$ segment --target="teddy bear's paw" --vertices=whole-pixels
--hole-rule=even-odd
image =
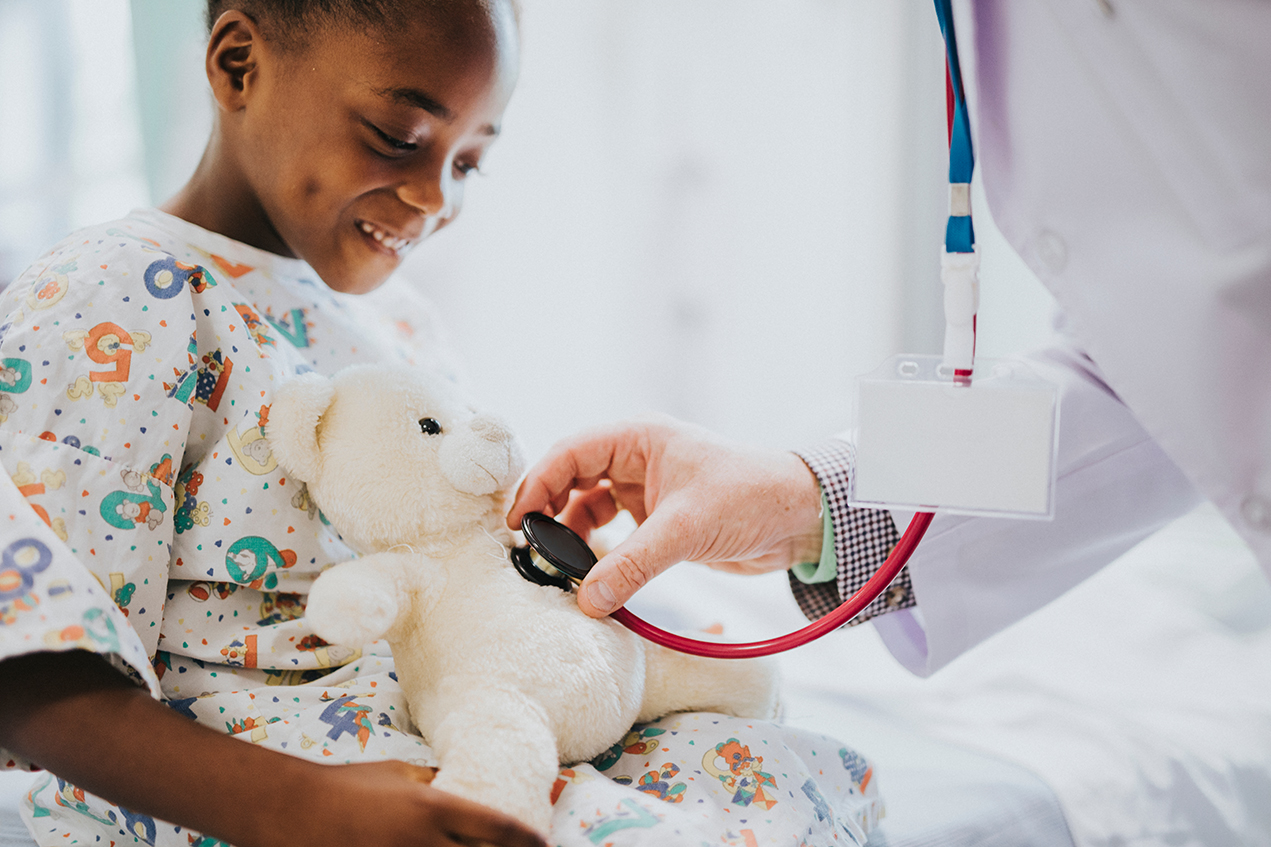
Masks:
[[[356,648],[382,637],[392,625],[398,615],[398,601],[388,586],[368,582],[357,567],[338,566],[322,574],[312,586],[306,608],[306,618],[314,632],[328,642]]]
[[[646,683],[643,702],[638,720],[643,721],[655,719],[671,712],[688,710],[717,711],[740,717],[768,719],[775,717],[778,711],[779,676],[776,663],[769,659],[712,659],[683,654],[655,645],[647,645],[646,650]]]
[[[762,659],[748,659],[737,661],[736,670],[738,677],[734,682],[737,693],[736,710],[737,716],[749,716],[771,719],[777,718],[780,712],[779,692],[780,680],[777,664],[773,661]]]
[[[523,781],[494,780],[488,775],[469,773],[465,767],[443,767],[438,772],[432,783],[432,787],[499,810],[544,835],[549,832],[552,818],[552,806],[546,795],[540,797]]]

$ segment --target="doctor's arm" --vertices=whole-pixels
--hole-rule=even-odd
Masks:
[[[838,578],[809,586],[792,579],[801,605],[813,618],[829,611],[868,579],[893,545],[907,516],[846,507],[851,465],[851,444],[837,440],[798,454],[733,445],[695,427],[660,418],[591,431],[559,443],[527,474],[508,517],[513,527],[527,511],[548,511],[582,534],[611,520],[620,506],[631,511],[640,527],[628,540],[603,557],[584,582],[578,601],[587,614],[602,615],[622,604],[653,576],[685,558],[740,573],[776,570],[820,558],[820,501],[823,488],[833,526]],[[938,516],[905,571],[859,619],[873,615],[882,636],[902,664],[924,675],[1066,591],[1199,501],[1199,495],[1106,384],[1091,360],[1066,343],[1025,357],[1031,366],[1060,389],[1060,445],[1057,463],[1056,516],[1053,522]]]

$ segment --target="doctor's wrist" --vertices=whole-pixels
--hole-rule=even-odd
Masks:
[[[833,519],[827,496],[822,492],[821,499],[821,532],[819,545],[809,544],[802,556],[796,557],[795,562],[790,568],[791,575],[801,583],[810,584],[833,582],[837,576],[838,566]],[[812,548],[819,547],[819,552]]]
[[[853,507],[848,506],[851,479],[855,469],[855,450],[851,442],[833,438],[814,447],[796,451],[817,477],[826,497],[828,518],[832,523],[832,541],[836,563],[836,574],[833,580],[810,580],[797,569],[790,571],[790,585],[800,608],[809,619],[816,620],[833,610],[863,586],[883,562],[900,537],[888,511]],[[857,624],[876,616],[915,605],[908,569],[904,568],[886,591],[848,624]]]
[[[827,534],[825,528],[827,520],[826,501],[816,474],[797,453],[790,453],[792,468],[796,462],[799,469],[792,472],[795,489],[788,501],[789,527],[792,534],[790,540],[790,567],[797,567],[810,562],[815,569],[823,559]],[[833,529],[828,534],[831,551],[833,546]]]

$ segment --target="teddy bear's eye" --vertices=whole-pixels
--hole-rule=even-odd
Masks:
[[[436,435],[442,433],[442,427],[434,418],[424,418],[419,420],[420,429],[424,434],[431,435]]]

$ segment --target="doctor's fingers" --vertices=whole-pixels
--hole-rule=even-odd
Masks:
[[[617,516],[619,510],[611,493],[611,487],[607,480],[593,488],[585,490],[575,490],[571,492],[566,507],[555,517],[558,521],[572,530],[584,539],[589,539],[591,531],[607,524]]]
[[[629,511],[637,523],[643,523],[646,517],[644,506],[644,486],[615,485],[610,480],[603,480],[596,487],[586,490],[574,490],[565,508],[556,518],[586,540],[591,531],[609,524],[621,511]]]
[[[604,478],[619,484],[644,484],[651,455],[662,450],[672,434],[674,421],[669,418],[660,418],[626,422],[590,430],[557,443],[529,471],[519,487],[508,515],[508,528],[518,528],[522,518],[527,512],[538,511],[555,516],[565,510],[571,491],[592,489]]]
[[[623,605],[652,578],[677,563],[693,557],[708,546],[709,540],[702,528],[705,524],[694,509],[678,508],[674,500],[662,504],[622,543],[601,559],[584,580],[578,593],[579,607],[591,617],[603,617]]]
[[[753,576],[781,570],[788,570],[794,562],[789,554],[785,552],[773,552],[749,559],[739,560],[708,561],[701,563],[712,569],[733,574],[747,576]]]
[[[559,442],[537,463],[528,472],[518,488],[507,517],[508,528],[517,529],[524,515],[531,512],[539,512],[558,517],[565,509],[573,491],[592,489],[605,477],[611,454],[604,443],[589,441],[576,447],[570,442]],[[588,475],[583,472],[583,465],[593,469]]]

